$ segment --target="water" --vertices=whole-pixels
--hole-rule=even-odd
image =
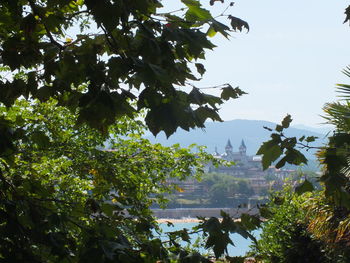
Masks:
[[[250,239],[246,239],[241,236],[238,234],[231,234],[230,237],[233,242],[236,246],[229,245],[228,248],[228,252],[230,256],[243,256],[250,250],[249,246],[253,243]],[[161,223],[160,225],[163,232],[170,232],[180,230],[186,228],[190,231],[191,231],[192,227],[196,226],[198,223],[174,223],[174,227],[169,226],[168,227],[166,223]],[[252,233],[255,238],[259,237],[261,233],[261,229],[254,231]],[[199,235],[193,234],[195,235],[191,235],[191,241],[194,242],[198,236]],[[207,251],[203,248],[200,252],[205,252]],[[183,241],[182,245],[186,245],[188,243],[184,242]]]

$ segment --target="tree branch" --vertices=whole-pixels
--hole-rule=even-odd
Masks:
[[[37,15],[41,20],[46,32],[47,37],[50,39],[51,43],[52,43],[57,46],[60,50],[63,50],[64,48],[64,46],[55,40],[50,31],[44,22],[44,20],[42,16],[38,11],[33,0],[28,0],[30,6],[33,12],[33,14]]]

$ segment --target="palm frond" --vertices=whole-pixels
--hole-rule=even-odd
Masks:
[[[341,97],[345,99],[349,99],[350,97],[350,85],[346,84],[337,84],[336,87],[338,89],[335,91],[342,94],[338,96]]]
[[[332,124],[336,126],[338,130],[340,130],[348,132],[350,131],[350,103],[348,102],[344,103],[337,102],[333,103],[326,103],[323,109],[326,114],[325,118],[329,124]]]
[[[348,66],[341,72],[344,74],[348,77],[350,77],[350,66]]]

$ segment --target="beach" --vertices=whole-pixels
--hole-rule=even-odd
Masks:
[[[169,218],[160,218],[156,220],[159,223],[169,223],[167,222],[174,223],[198,223],[202,221],[196,218],[183,218],[179,219]]]

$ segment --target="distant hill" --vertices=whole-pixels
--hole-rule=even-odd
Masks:
[[[293,125],[290,127],[303,130],[307,130],[313,132],[315,132],[321,134],[325,134],[325,135],[333,131],[334,130],[334,126],[328,125],[322,125],[322,127],[318,127],[318,128],[308,126],[301,124],[296,124],[298,125]]]
[[[151,135],[146,137],[153,142],[157,142],[167,146],[177,143],[184,147],[188,147],[189,145],[194,143],[206,146],[208,152],[213,153],[216,146],[219,153],[223,153],[228,139],[230,139],[235,152],[237,151],[242,139],[243,139],[246,145],[248,155],[254,155],[262,143],[270,138],[270,132],[262,127],[266,126],[273,129],[277,124],[271,122],[258,120],[236,120],[221,122],[208,122],[205,129],[195,129],[188,132],[180,129],[168,139],[166,137],[163,133],[155,137]],[[288,136],[293,136],[300,137],[304,135],[307,136],[316,136],[321,138],[313,145],[320,146],[325,139],[326,133],[324,134],[308,130],[290,127],[285,134]],[[305,152],[306,156],[311,159],[316,159],[311,152]]]

